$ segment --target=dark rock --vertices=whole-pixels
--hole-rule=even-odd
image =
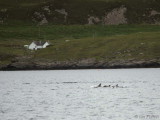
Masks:
[[[120,68],[155,68],[160,67],[160,60],[156,59],[158,60],[153,59],[155,60],[114,60],[110,61],[104,60],[99,61],[94,59],[85,59],[77,61],[55,61],[37,60],[33,60],[28,58],[28,59],[23,58],[12,62],[11,64],[4,66],[0,66],[0,70],[46,70],[63,69],[94,69],[98,68],[100,69],[115,68],[113,69]]]

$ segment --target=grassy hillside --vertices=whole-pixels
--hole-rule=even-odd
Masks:
[[[156,13],[158,14],[151,15],[151,11],[153,10],[159,12],[160,12],[160,1],[158,0],[33,0],[14,0],[16,1],[10,0],[1,0],[0,3],[0,20],[3,21],[3,24],[31,24],[36,24],[41,21],[42,21],[44,17],[49,23],[56,24],[87,24],[89,16],[92,16],[97,17],[102,21],[107,13],[111,12],[113,9],[122,7],[122,6],[126,8],[127,10],[125,13],[125,17],[127,18],[127,22],[130,24],[145,23],[154,23],[158,21],[159,23],[160,19],[160,14]],[[67,14],[67,17],[65,21],[64,19],[64,14],[62,14],[56,11],[57,9],[60,10],[64,10]],[[101,25],[104,22],[100,22]],[[36,13],[38,13],[39,17]]]
[[[83,59],[92,58],[108,60],[119,60],[138,59],[138,60],[158,58],[160,55],[159,53],[160,49],[159,47],[160,43],[159,39],[160,37],[159,32],[151,33],[153,32],[147,32],[145,33],[135,33],[127,35],[119,35],[106,37],[88,38],[73,40],[72,40],[68,42],[63,41],[59,43],[56,43],[55,46],[45,49],[41,51],[37,51],[37,54],[35,54],[35,58],[44,58],[56,60],[79,60]]]
[[[152,25],[121,25],[115,26],[117,25],[111,26],[85,26],[81,25],[65,26],[64,25],[58,26],[53,25],[51,26],[41,26],[40,28],[35,26],[0,26],[0,64],[6,64],[11,62],[14,58],[19,57],[24,57],[30,56],[34,59],[41,60],[62,61],[69,60],[80,60],[90,58],[95,58],[98,60],[127,60],[131,59],[140,60],[145,60],[160,59],[160,26]],[[23,47],[26,44],[30,44],[34,40],[50,41],[53,45],[48,48],[36,51],[32,51],[28,50]]]
[[[33,59],[47,61],[47,60],[54,61],[79,60],[90,58],[95,58],[98,60],[127,60],[131,59],[140,60],[146,60],[159,59],[160,55],[160,26],[157,24],[160,24],[160,0],[13,0],[0,0],[0,65],[5,65],[9,63],[14,62],[15,58],[30,57]],[[26,44],[30,44],[33,40],[50,41],[53,45],[46,49],[35,51],[26,50],[23,46]],[[97,24],[95,25],[87,25],[89,24]]]

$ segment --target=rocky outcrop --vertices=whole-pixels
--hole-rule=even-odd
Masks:
[[[65,9],[56,9],[55,11],[63,15],[64,15],[64,22],[68,21],[67,20],[68,14]]]
[[[127,8],[123,6],[119,7],[121,8],[116,8],[109,12],[106,12],[104,18],[103,16],[101,20],[100,18],[93,16],[89,16],[88,19],[88,24],[90,25],[95,24],[102,23],[106,25],[116,25],[123,24],[127,24],[127,18],[125,16],[126,11],[127,13]]]
[[[104,18],[103,16],[101,20],[100,18],[93,16],[89,16],[88,19],[88,24],[90,25],[95,24],[102,23],[106,25],[116,25],[123,24],[127,24],[127,18],[125,16],[126,11],[127,13],[127,8],[123,6],[119,7],[121,8],[116,8],[109,12],[106,12]]]
[[[7,14],[8,9],[4,8],[5,9],[0,9],[0,24],[4,24],[5,20],[6,20],[8,15]]]
[[[45,11],[45,14],[46,12],[49,16],[52,12],[49,7],[50,6],[45,6],[41,9],[43,9],[43,11]]]
[[[127,17],[126,19],[125,14],[127,10],[127,8],[122,6],[123,7],[113,9],[111,12],[105,14],[107,15],[104,17],[104,24],[109,25],[114,25],[123,24],[127,24]]]
[[[159,12],[155,10],[151,10],[150,13],[149,18],[150,16],[153,20],[154,24],[159,25],[160,25],[160,19],[157,17],[155,16],[160,16],[160,12]],[[158,19],[157,20],[157,18],[158,18]]]
[[[1,66],[0,69],[1,70],[46,70],[63,69],[94,69],[98,68],[101,69],[118,68],[149,68],[154,67],[152,68],[160,67],[160,60],[155,60],[157,59],[151,60],[132,60],[134,59],[128,60],[115,60],[109,61],[105,60],[87,59],[80,60],[74,61],[51,61],[37,60],[33,60],[30,58],[18,58],[11,63],[5,66]]]
[[[38,25],[43,25],[48,23],[48,22],[45,15],[44,14],[39,12],[35,12],[34,15],[33,19],[32,19],[34,22],[38,22],[40,24]]]
[[[153,10],[151,11],[150,12],[150,16],[160,15],[160,12],[156,11],[157,10]]]
[[[100,23],[101,21],[98,17],[90,16],[89,16],[88,20],[88,24],[91,25]]]

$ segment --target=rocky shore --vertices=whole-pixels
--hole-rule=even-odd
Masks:
[[[38,60],[26,59],[20,58],[22,59],[17,59],[12,61],[11,63],[6,65],[2,65],[0,66],[0,70],[50,70],[67,69],[110,69],[127,68],[159,68],[160,66],[160,61],[159,59],[145,60],[133,60],[135,59],[127,60],[114,60],[110,61],[104,60],[86,59],[77,61],[56,61]]]

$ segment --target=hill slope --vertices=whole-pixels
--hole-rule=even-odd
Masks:
[[[39,32],[38,26],[0,26],[0,69],[44,69],[85,68],[100,68],[133,67],[160,67],[160,26],[152,25],[130,25],[98,26],[100,25],[94,26],[75,25],[73,26],[52,25],[50,26],[41,26],[40,28],[41,36],[39,36]],[[53,45],[47,48],[35,51],[28,50],[23,47],[25,44],[29,44],[34,40],[38,40],[47,41],[49,40]]]
[[[0,23],[3,24],[29,24],[33,23],[38,24],[46,24],[50,23],[55,24],[125,24],[146,23],[155,24],[159,24],[160,20],[160,1],[158,0],[33,0],[14,0],[16,1],[10,0],[1,0],[0,3]]]
[[[134,67],[160,67],[160,25],[160,0],[33,0],[0,0],[0,69],[49,69],[72,68],[101,68]],[[30,44],[33,40],[49,41],[53,44],[48,48],[36,51],[31,51],[24,48],[24,44]]]

